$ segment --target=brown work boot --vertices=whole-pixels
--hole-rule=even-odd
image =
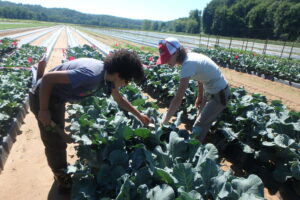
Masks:
[[[58,188],[59,193],[62,194],[70,193],[72,186],[72,179],[70,174],[67,174],[64,170],[60,170],[62,171],[54,172],[54,176],[55,182]]]

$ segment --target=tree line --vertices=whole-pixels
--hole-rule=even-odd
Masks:
[[[191,33],[196,34],[201,33],[225,36],[240,37],[267,39],[287,40],[300,42],[300,0],[211,0],[202,12],[198,10],[191,10],[187,18],[182,18],[168,22],[144,21],[142,27],[144,30],[167,31]]]
[[[203,31],[208,34],[222,35],[225,36],[248,37],[253,38],[270,39],[293,40],[300,41],[300,0],[212,0],[203,11]]]
[[[225,36],[270,39],[276,39],[294,41],[300,41],[300,0],[211,0],[204,9],[203,12],[197,9],[190,11],[188,17],[180,18],[175,20],[169,21],[137,20],[112,16],[106,15],[96,15],[81,13],[73,10],[62,8],[45,8],[41,6],[35,5],[17,4],[0,0],[0,17],[18,19],[28,19],[55,22],[100,26],[118,28],[125,28],[165,32],[178,32],[195,34],[204,33]]]
[[[149,30],[165,32],[181,32],[186,33],[197,34],[201,32],[202,28],[202,18],[201,13],[203,13],[199,10],[197,9],[190,11],[190,12],[188,17],[178,19],[166,22],[157,21],[145,20],[144,21],[141,28],[144,30]]]
[[[106,15],[97,15],[87,14],[75,11],[70,9],[60,8],[46,8],[38,5],[18,4],[0,0],[0,17],[6,18],[17,19],[23,19],[44,21],[65,23],[80,24],[86,25],[103,26],[109,27],[120,28],[140,29],[142,24],[143,20],[137,20],[125,18]]]

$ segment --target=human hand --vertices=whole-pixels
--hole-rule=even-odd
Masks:
[[[162,121],[160,125],[161,127],[168,124],[168,122],[164,121]]]
[[[49,111],[50,110],[39,110],[38,116],[38,120],[45,126],[47,126],[51,124],[51,115]]]
[[[166,114],[164,114],[161,121],[160,126],[167,125],[169,123],[169,119],[166,118]]]
[[[198,108],[201,104],[203,99],[201,99],[203,98],[198,96],[195,102],[195,107]]]
[[[141,113],[139,118],[142,123],[146,125],[148,125],[150,122],[151,121],[149,117],[145,115],[142,114]]]

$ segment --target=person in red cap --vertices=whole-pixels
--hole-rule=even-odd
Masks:
[[[156,64],[167,64],[172,67],[176,65],[181,65],[180,80],[177,92],[171,102],[166,115],[162,120],[162,124],[167,124],[172,116],[175,114],[181,103],[186,90],[189,84],[190,79],[194,80],[198,82],[198,94],[194,105],[200,110],[193,126],[193,135],[202,142],[206,136],[211,125],[215,121],[217,117],[225,108],[231,94],[227,81],[222,74],[217,64],[208,57],[202,54],[194,53],[193,52],[189,53],[185,49],[176,38],[170,37],[160,41],[158,47],[160,56]]]

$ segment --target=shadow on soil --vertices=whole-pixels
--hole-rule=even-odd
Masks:
[[[55,183],[53,182],[52,186],[49,192],[47,200],[69,200],[71,199],[71,195],[69,194],[60,194],[58,191],[58,189]]]

